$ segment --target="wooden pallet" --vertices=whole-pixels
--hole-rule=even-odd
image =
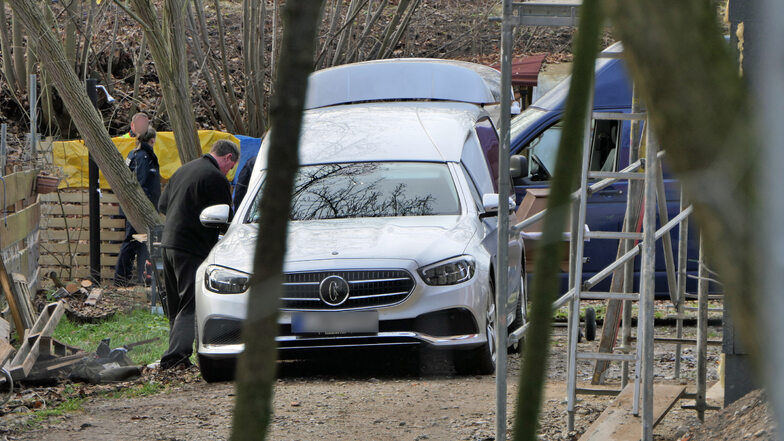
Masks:
[[[594,422],[578,440],[583,441],[639,441],[641,437],[641,418],[632,414],[633,392],[633,382],[627,386]],[[682,395],[686,387],[682,385],[674,385],[656,384],[654,388],[653,426],[657,425]]]

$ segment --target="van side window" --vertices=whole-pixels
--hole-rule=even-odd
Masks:
[[[558,122],[542,132],[538,137],[532,140],[524,150],[529,155],[529,171],[532,180],[537,181],[549,180],[554,172],[559,144],[563,128],[562,122]],[[589,167],[590,171],[616,171],[618,159],[618,144],[620,124],[618,120],[596,120],[593,124],[591,135],[592,147]]]
[[[496,131],[489,119],[484,119],[477,122],[475,127],[476,133],[483,151],[488,167],[491,173],[494,191],[497,192],[497,185],[499,173],[498,168],[499,142]]]

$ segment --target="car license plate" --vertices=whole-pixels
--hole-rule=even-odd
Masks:
[[[292,333],[299,334],[355,334],[378,333],[379,320],[377,311],[321,311],[315,312],[292,313],[291,320],[291,325]]]

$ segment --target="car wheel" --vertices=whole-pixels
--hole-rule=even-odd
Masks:
[[[485,334],[486,332],[486,343],[476,348],[469,350],[459,350],[454,353],[454,365],[455,369],[458,374],[478,374],[485,375],[495,373],[496,351],[496,331],[497,333],[494,289],[491,284],[491,293],[488,297],[485,315],[486,319]]]
[[[516,315],[514,320],[508,329],[509,334],[523,326],[527,323],[528,303],[528,294],[527,287],[526,274],[524,271],[521,275],[521,294],[518,298]],[[508,348],[508,353],[521,353],[523,347],[524,337],[522,337]]]
[[[200,371],[203,378],[207,383],[232,381],[234,379],[236,366],[236,358],[221,358],[217,359],[206,357],[198,353],[198,362]]]

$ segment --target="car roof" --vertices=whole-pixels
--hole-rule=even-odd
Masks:
[[[314,72],[309,76],[305,107],[309,109],[358,102],[421,99],[467,102],[477,104],[492,104],[500,102],[500,72],[490,67],[473,63],[451,60],[415,58],[377,60],[341,65]]]
[[[309,110],[304,112],[299,152],[300,164],[307,165],[347,162],[400,161],[456,162],[460,160],[465,141],[475,122],[488,114],[481,107],[468,103],[404,101],[400,102],[378,102],[335,106]],[[262,144],[255,170],[265,169],[269,139],[268,135]]]

